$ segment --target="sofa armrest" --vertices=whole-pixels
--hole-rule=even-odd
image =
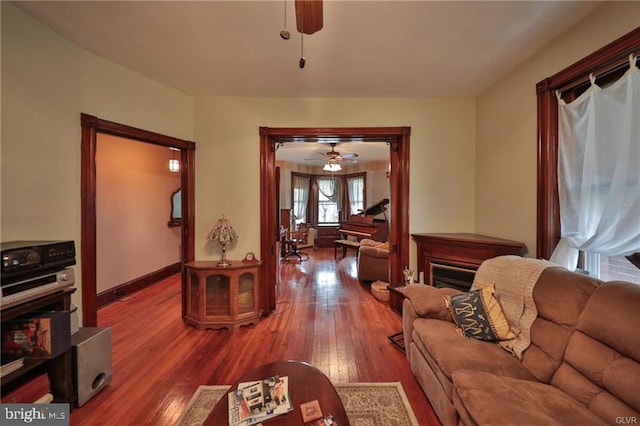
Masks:
[[[413,335],[414,321],[419,317],[416,313],[414,308],[409,299],[405,298],[402,305],[402,319],[403,327],[402,327],[405,352],[407,359],[411,362],[410,345],[413,341]]]
[[[463,293],[459,290],[450,288],[437,288],[429,285],[419,284],[411,284],[406,286],[397,288],[411,304],[413,309],[418,317],[437,319],[453,322],[453,319],[447,309],[444,297],[446,295],[451,296]]]
[[[402,306],[403,335],[406,355],[410,362],[410,345],[413,341],[413,335],[414,321],[419,318],[429,318],[447,321],[454,322],[446,307],[444,296],[448,295],[452,296],[463,292],[450,288],[437,288],[429,285],[419,284],[411,284],[406,286],[394,287],[405,296]]]

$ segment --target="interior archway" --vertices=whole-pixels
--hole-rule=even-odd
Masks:
[[[277,128],[261,127],[259,131],[260,135],[261,175],[261,258],[263,262],[261,282],[261,305],[264,313],[269,313],[276,308],[277,260],[276,240],[278,240],[277,211],[279,207],[276,203],[278,190],[277,185],[275,161],[275,154],[278,144],[307,141],[316,142],[330,139],[337,142],[362,141],[388,142],[390,150],[390,202],[391,212],[389,220],[390,262],[390,279],[392,283],[402,281],[402,267],[409,264],[409,148],[411,127],[325,128]],[[390,302],[393,307],[398,308],[399,300],[393,296]]]
[[[81,270],[82,282],[82,325],[86,327],[97,327],[96,264],[96,160],[97,133],[103,133],[162,146],[177,148],[181,151],[180,160],[182,199],[182,215],[181,260],[182,264],[194,260],[195,189],[195,143],[133,127],[101,119],[92,115],[81,113],[82,134],[81,143],[81,250],[82,266]],[[185,309],[183,299],[183,316]],[[185,278],[183,275],[183,287]]]

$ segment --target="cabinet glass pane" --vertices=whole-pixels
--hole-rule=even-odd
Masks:
[[[190,285],[189,293],[189,297],[187,309],[187,314],[196,316],[198,314],[199,292],[199,282],[197,274],[191,274],[190,278],[189,287]]]
[[[211,275],[206,278],[206,287],[205,316],[231,316],[230,297],[230,279],[228,276],[220,275]]]
[[[253,312],[254,300],[254,275],[251,273],[243,273],[239,279],[238,306],[238,314]]]

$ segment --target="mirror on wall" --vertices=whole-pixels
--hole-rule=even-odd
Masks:
[[[181,213],[182,213],[181,206],[181,187],[172,193],[171,200],[171,213],[170,218],[168,224],[169,227],[174,227],[181,226],[181,218],[182,220]]]

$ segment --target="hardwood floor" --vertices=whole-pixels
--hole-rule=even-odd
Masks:
[[[321,249],[312,252],[310,260],[300,263],[283,263],[281,269],[281,283],[277,292],[277,309],[254,326],[242,327],[233,333],[225,329],[200,331],[183,323],[181,316],[181,294],[179,276],[174,276],[99,310],[98,322],[101,327],[112,327],[112,359],[113,380],[109,386],[71,414],[71,425],[173,425],[200,384],[231,384],[242,374],[258,365],[277,360],[296,360],[308,362],[323,371],[333,383],[350,382],[401,382],[417,417],[420,425],[439,425],[437,418],[411,372],[405,355],[388,340],[387,336],[401,330],[401,316],[386,305],[372,297],[368,285],[361,284],[356,278],[354,254],[337,261],[333,259],[333,249]]]

